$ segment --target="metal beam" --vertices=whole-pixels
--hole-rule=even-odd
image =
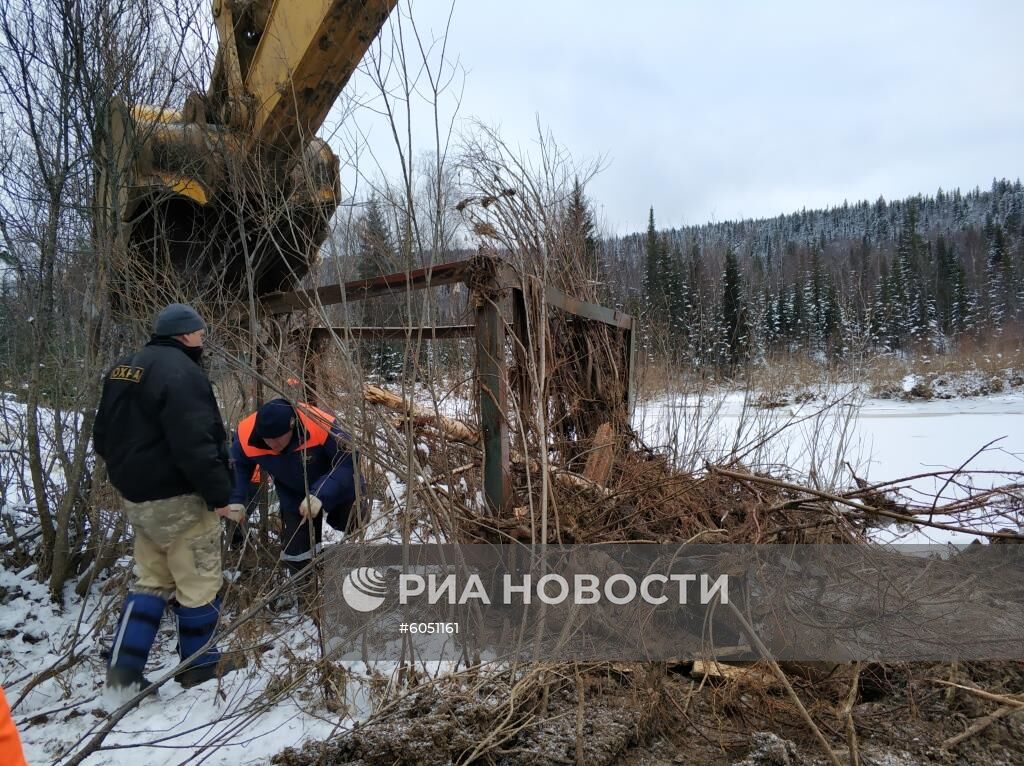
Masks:
[[[485,495],[491,513],[506,513],[511,508],[511,495],[507,409],[508,371],[505,356],[505,323],[497,304],[487,300],[476,312],[477,381],[481,431],[484,450],[483,466]]]
[[[343,340],[350,338],[356,339],[366,337],[396,339],[402,340],[422,337],[427,340],[469,337],[473,336],[475,332],[475,325],[447,325],[443,326],[405,327],[360,326],[356,327],[317,327],[311,328],[310,332],[313,337],[325,337],[334,336]]]
[[[554,287],[545,286],[545,301],[550,305],[577,316],[601,322],[624,329],[631,329],[633,325],[633,318],[629,315],[619,311],[573,298]]]
[[[635,325],[624,331],[626,378],[627,382],[626,397],[627,417],[631,423],[634,414],[636,399],[636,363],[637,347],[636,330]]]
[[[320,359],[324,351],[326,336],[311,333],[307,339],[303,361],[303,387],[304,401],[315,406],[322,405],[316,393],[321,369]]]
[[[513,319],[512,328],[516,341],[513,350],[518,369],[518,384],[519,406],[524,411],[532,411],[533,404],[532,397],[532,387],[529,375],[529,367],[532,362],[532,353],[533,349],[529,330],[526,295],[521,288],[511,288]]]
[[[407,290],[416,290],[466,281],[470,268],[470,260],[461,260],[407,272],[401,272],[321,287],[314,290],[306,290],[274,293],[263,296],[262,305],[265,312],[272,315],[284,314],[320,305],[333,305],[349,301],[358,301],[377,296],[403,293]]]

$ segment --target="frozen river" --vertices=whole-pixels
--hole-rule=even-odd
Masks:
[[[746,465],[788,467],[804,481],[816,481],[821,487],[852,486],[850,467],[861,477],[876,483],[946,469],[956,469],[967,463],[966,470],[996,472],[975,475],[975,486],[986,487],[1014,480],[1005,474],[1024,471],[1024,391],[982,397],[924,401],[866,399],[849,389],[816,400],[769,409],[753,408],[750,398],[732,392],[723,396],[664,398],[638,405],[634,421],[649,444],[675,450],[684,463],[692,453],[717,462],[739,453]],[[911,483],[919,501],[939,490],[942,482],[922,478]],[[929,539],[960,542],[971,538],[937,530],[928,532]]]

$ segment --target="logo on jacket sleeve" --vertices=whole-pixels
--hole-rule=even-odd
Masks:
[[[145,370],[140,367],[125,365],[119,365],[114,367],[109,376],[109,380],[122,381],[134,383],[140,383]]]

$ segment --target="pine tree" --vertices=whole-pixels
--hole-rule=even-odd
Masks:
[[[646,240],[644,282],[644,289],[649,310],[658,316],[665,306],[665,290],[663,268],[664,257],[662,253],[663,243],[656,230],[653,207],[650,207],[649,222]]]
[[[895,334],[893,324],[893,306],[892,283],[888,269],[884,263],[881,267],[871,311],[870,328],[872,342],[878,347],[886,351],[893,350],[895,346]]]
[[[728,361],[734,365],[747,357],[750,345],[749,325],[743,293],[739,264],[734,252],[731,248],[726,252],[725,267],[723,278],[722,322],[725,333],[725,340]]]
[[[763,308],[763,319],[761,332],[760,334],[763,340],[764,348],[769,349],[774,346],[778,339],[778,304],[765,284],[762,298]]]
[[[836,338],[827,334],[825,313],[835,314],[829,298],[830,279],[834,279],[842,333],[860,333],[891,349],[945,341],[973,326],[977,332],[1023,320],[1024,308],[1024,185],[998,180],[985,189],[954,190],[897,201],[860,202],[823,210],[805,210],[771,219],[721,222],[658,234],[656,245],[649,248],[643,232],[613,242],[609,250],[620,254],[614,276],[607,279],[622,295],[639,297],[638,311],[657,307],[656,317],[683,329],[702,326],[721,343],[721,270],[693,279],[689,271],[706,257],[721,259],[730,245],[738,259],[744,286],[751,296],[747,309],[752,344],[789,342],[793,350],[836,347]],[[681,287],[688,316],[680,324],[674,302]],[[683,281],[673,281],[680,260],[678,244],[682,246]],[[642,276],[644,289],[630,289]],[[883,262],[888,276],[882,280]]]
[[[567,254],[573,265],[582,270],[587,279],[595,281],[600,279],[598,238],[589,201],[585,195],[583,187],[578,178],[576,178],[565,209],[563,224],[563,239]]]
[[[373,196],[367,205],[367,209],[359,221],[359,252],[358,273],[360,277],[366,279],[393,272],[396,268],[396,257],[392,239],[385,221],[379,200]],[[383,340],[374,340],[361,343],[362,353],[367,356],[366,363],[371,371],[385,380],[391,380],[402,371],[403,357],[400,345]],[[384,296],[362,301],[362,322],[368,326],[382,326],[397,325],[401,323],[401,300]]]
[[[957,319],[960,332],[970,333],[978,328],[981,313],[978,295],[973,291],[967,288],[966,279],[961,279],[957,289]]]
[[[1005,323],[1010,307],[1008,299],[1009,286],[1012,285],[1012,264],[1007,253],[1005,237],[1001,224],[995,222],[989,217],[986,222],[987,252],[986,269],[987,291],[987,321],[994,330],[1000,331]]]
[[[1018,181],[1015,185],[1013,191],[1008,195],[1009,199],[1007,206],[1006,214],[1003,221],[1003,225],[1006,233],[1011,235],[1015,234],[1024,233],[1024,197],[1021,193]]]
[[[833,279],[829,278],[827,282],[822,310],[822,338],[824,351],[835,353],[840,349],[843,330],[842,311],[839,303],[838,292]]]
[[[685,282],[687,286],[687,323],[699,322],[703,314],[703,308],[706,304],[704,293],[702,261],[701,250],[697,242],[693,242],[684,266]]]
[[[666,272],[666,297],[669,327],[672,336],[676,338],[685,338],[687,331],[686,327],[688,310],[688,290],[685,278],[685,269],[682,251],[678,241],[672,248],[665,267]],[[663,242],[664,253],[668,251],[668,242]]]
[[[651,207],[646,242],[645,276],[644,283],[648,307],[653,320],[669,330],[677,338],[682,330],[686,315],[687,292],[682,253],[678,245],[671,247],[668,234],[659,234],[655,227],[653,209]]]
[[[897,252],[891,275],[890,291],[893,302],[890,327],[893,341],[900,347],[907,342],[920,342],[928,340],[929,332],[927,298],[922,281],[922,262],[925,257],[924,241],[918,232],[918,201],[911,199],[906,207],[897,243]]]
[[[825,279],[821,262],[821,252],[822,248],[820,244],[812,249],[811,268],[806,281],[805,292],[806,296],[805,302],[808,318],[809,341],[815,350],[822,350],[827,345],[828,333],[825,324],[825,316],[826,310],[825,303],[826,295],[824,283]]]
[[[807,339],[807,320],[803,286],[795,281],[791,289],[789,303],[790,333],[790,340],[799,347],[805,347]]]
[[[947,336],[954,336],[965,329],[964,321],[968,310],[968,301],[965,271],[954,246],[948,243],[944,236],[938,236],[936,243],[936,281],[934,295],[934,304],[938,330]]]
[[[782,284],[776,297],[776,336],[779,341],[788,341],[791,337],[791,325],[790,310],[787,288]]]

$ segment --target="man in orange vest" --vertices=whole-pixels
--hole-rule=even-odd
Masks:
[[[18,733],[2,687],[0,687],[0,763],[4,766],[27,766]]]
[[[240,422],[232,444],[231,456],[235,474],[235,483],[229,507],[234,511],[245,511],[246,488],[255,468],[266,471],[273,479],[279,501],[283,527],[284,548],[282,559],[293,574],[301,571],[313,558],[312,540],[320,547],[323,517],[335,530],[348,531],[364,521],[363,512],[351,513],[356,500],[356,463],[350,437],[338,427],[334,416],[308,404],[293,404],[281,398],[268,402]]]

